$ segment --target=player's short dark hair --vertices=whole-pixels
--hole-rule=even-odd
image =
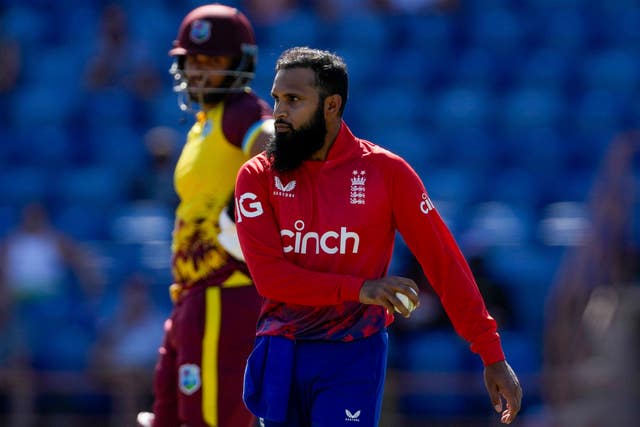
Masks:
[[[299,68],[310,68],[314,71],[315,77],[315,84],[320,90],[321,98],[334,94],[340,95],[342,99],[342,104],[339,112],[341,116],[347,101],[348,89],[348,74],[346,65],[343,59],[337,55],[327,51],[305,47],[295,47],[286,50],[281,54],[276,63],[276,72],[284,69]]]

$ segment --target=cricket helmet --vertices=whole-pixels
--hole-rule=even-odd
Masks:
[[[257,59],[257,47],[253,29],[247,17],[239,9],[216,3],[198,7],[194,9],[185,16],[179,28],[177,36],[169,53],[174,59],[170,72],[174,78],[174,91],[197,101],[203,97],[250,90],[248,86],[254,76],[254,72]],[[190,87],[189,83],[184,74],[184,63],[186,55],[229,56],[237,58],[231,69],[216,71],[203,71],[203,74],[221,74],[227,77],[221,87],[212,87],[204,85],[197,87]],[[181,101],[181,109],[188,109],[185,103]]]

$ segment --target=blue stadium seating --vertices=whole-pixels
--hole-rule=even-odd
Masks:
[[[291,46],[291,40],[296,40],[296,45],[307,46],[318,46],[319,42],[319,38],[318,34],[321,30],[321,24],[318,17],[309,11],[303,10],[299,10],[288,14],[270,29],[268,39],[265,47],[269,47],[281,51]]]
[[[547,89],[536,89],[529,87],[518,87],[508,94],[504,100],[500,114],[500,124],[506,132],[519,135],[540,127],[552,127],[560,125],[566,111],[566,107],[562,98],[556,93]]]
[[[54,226],[66,235],[71,237],[78,241],[89,241],[104,240],[109,238],[108,230],[109,216],[109,212],[105,212],[101,207],[88,204],[72,203],[66,204],[59,204],[52,213],[52,221]]]
[[[171,239],[171,232],[173,228],[173,212],[165,206],[151,202],[134,202],[127,204],[121,204],[119,209],[113,213],[110,229],[111,237],[115,242],[128,243],[143,243],[151,241],[167,241]]]
[[[526,21],[519,15],[505,8],[494,7],[496,8],[490,8],[481,13],[472,16],[470,28],[469,40],[475,47],[497,52],[501,54],[508,54],[521,50],[526,37]]]
[[[48,172],[40,168],[29,166],[17,167],[0,170],[0,192],[3,202],[13,206],[20,207],[32,201],[46,201],[50,195],[50,183],[51,177]]]
[[[13,106],[14,108],[9,112],[13,126],[18,129],[31,129],[35,126],[65,126],[71,119],[74,112],[77,107],[77,103],[73,96],[64,87],[60,86],[50,85],[46,79],[41,79],[39,82],[25,87]]]
[[[54,182],[55,187],[54,191],[55,196],[59,202],[68,204],[75,203],[86,204],[93,207],[98,207],[108,210],[112,210],[125,200],[125,186],[124,177],[120,172],[113,168],[102,166],[94,165],[81,168],[77,168],[63,171],[56,176]]]
[[[492,53],[486,49],[476,48],[466,48],[459,53],[448,71],[451,75],[451,79],[461,88],[476,90],[484,88],[489,91],[495,87],[497,78],[496,69]]]
[[[58,125],[48,124],[49,125],[38,126],[30,128],[19,129],[11,137],[11,146],[12,156],[11,163],[36,167],[55,172],[72,164],[73,142],[71,141],[66,128]]]
[[[368,12],[366,9],[362,9],[353,13],[349,13],[342,18],[333,35],[333,40],[341,49],[352,50],[361,50],[365,45],[368,52],[385,52],[389,44],[388,29],[382,16]]]
[[[494,247],[489,251],[487,259],[488,268],[498,279],[509,287],[508,292],[517,309],[515,313],[518,330],[533,338],[534,342],[541,343],[547,300],[560,259],[557,252],[547,250],[547,248],[539,244],[527,244],[523,245]]]
[[[535,30],[538,35],[540,45],[553,50],[569,58],[581,55],[588,50],[591,42],[590,37],[586,23],[586,18],[579,8],[569,7],[555,9],[552,14],[547,10],[542,8],[532,15],[536,26]]]
[[[521,245],[531,241],[534,233],[535,223],[532,213],[516,206],[511,205],[503,201],[492,199],[492,201],[485,201],[474,205],[469,210],[466,238],[475,245],[483,247],[507,247]],[[490,193],[487,198],[492,197]]]
[[[91,163],[100,167],[113,169],[123,176],[121,179],[132,179],[149,165],[147,163],[149,156],[143,140],[143,136],[134,129],[128,126],[114,125],[116,124],[99,129],[93,129],[88,142],[92,154],[91,159]]]
[[[0,206],[0,239],[3,239],[8,233],[10,231],[14,230],[18,222],[19,217],[19,213],[17,207],[11,204],[4,204]]]
[[[439,98],[435,102],[434,108],[428,110],[427,114],[431,116],[432,121],[436,128],[442,131],[457,131],[463,122],[465,128],[482,128],[486,127],[491,116],[494,105],[492,102],[492,94],[483,88],[463,88],[451,87],[441,93]]]
[[[609,49],[595,52],[586,56],[584,64],[581,68],[583,85],[592,90],[604,90],[613,92],[618,97],[630,96],[638,87],[638,81],[637,77],[640,70],[640,60],[638,59],[637,52],[631,50],[617,49]]]
[[[422,381],[417,381],[414,385],[404,384],[403,389],[403,396],[399,399],[398,406],[405,412],[415,416],[428,416],[436,419],[463,415],[468,411],[467,402],[463,393],[463,388],[454,377],[447,377],[446,374],[455,374],[464,368],[465,354],[468,350],[466,344],[451,331],[433,331],[413,335],[404,348],[403,367],[408,370],[414,372],[417,377],[422,374],[432,375],[432,377],[427,377]]]

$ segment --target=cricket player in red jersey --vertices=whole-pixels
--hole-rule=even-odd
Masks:
[[[247,18],[238,10],[218,3],[195,8],[183,19],[170,54],[175,60],[171,70],[182,111],[191,111],[191,104],[199,109],[176,167],[174,181],[180,203],[177,209],[172,245],[172,271],[175,283],[170,288],[175,307],[165,326],[166,331],[155,373],[153,413],[139,413],[139,425],[158,427],[249,427],[256,421],[242,401],[242,387],[245,362],[251,350],[261,299],[256,291],[241,253],[233,221],[233,192],[238,169],[251,156],[263,150],[274,129],[271,107],[254,94],[248,86],[254,75],[257,49],[252,28]]]
[[[246,366],[244,401],[266,427],[301,427],[378,426],[386,367],[387,329],[396,309],[405,317],[411,314],[395,293],[401,293],[418,305],[417,285],[409,278],[385,276],[392,254],[395,231],[399,231],[429,278],[455,328],[485,364],[484,375],[491,402],[505,424],[513,422],[520,408],[522,393],[517,377],[506,361],[495,321],[487,311],[469,267],[416,173],[402,158],[368,141],[355,137],[341,118],[347,98],[348,77],[344,61],[333,53],[307,48],[293,48],[284,52],[277,61],[272,91],[276,134],[264,152],[242,165],[236,183],[236,219],[241,246],[259,293],[265,298],[258,323],[256,343]]]

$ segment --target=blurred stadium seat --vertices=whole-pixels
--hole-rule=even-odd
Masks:
[[[299,10],[289,13],[275,25],[270,29],[266,47],[270,47],[279,51],[286,49],[289,45],[291,40],[296,40],[297,45],[308,46],[317,46],[319,42],[318,36],[319,28],[321,24],[318,17],[309,11],[303,10]]]
[[[166,206],[149,202],[134,202],[129,204],[122,204],[118,210],[113,214],[111,225],[111,237],[115,242],[128,243],[142,243],[152,241],[170,241],[173,227],[173,214]]]
[[[461,371],[464,367],[465,353],[469,351],[464,342],[451,331],[434,331],[415,334],[407,344],[403,358],[403,368],[413,373],[416,378],[422,378],[422,380],[403,384],[403,391],[398,403],[400,409],[414,417],[419,416],[428,416],[432,419],[439,419],[464,415],[469,409],[463,389],[468,387],[456,380],[455,374]]]
[[[131,180],[134,176],[147,167],[148,153],[143,141],[143,136],[131,127],[114,124],[101,129],[93,129],[88,142],[91,153],[91,164],[104,168],[112,169],[122,176],[121,180]]]
[[[537,345],[541,345],[547,299],[560,260],[556,251],[547,251],[547,248],[539,244],[526,244],[521,245],[493,247],[488,253],[487,266],[492,273],[508,286],[508,293],[515,306],[517,329],[532,338]]]
[[[504,55],[513,53],[521,50],[526,38],[527,21],[517,14],[505,8],[499,7],[493,7],[471,17],[469,41],[473,46],[480,49],[484,49]]]
[[[20,95],[13,106],[14,108],[9,112],[13,126],[18,129],[31,129],[35,126],[42,126],[46,125],[57,126],[65,126],[70,120],[77,106],[73,96],[61,86],[50,85],[48,81],[43,78],[40,82],[32,84],[23,88]]]
[[[463,88],[451,87],[441,93],[433,108],[428,113],[432,118],[434,124],[438,130],[452,132],[458,130],[463,122],[465,128],[482,128],[486,127],[491,116],[493,107],[492,94],[482,88]]]
[[[542,212],[538,230],[541,240],[545,245],[554,246],[577,246],[583,243],[589,231],[590,223],[586,204],[584,202],[566,201],[562,201],[552,203],[546,206]]]
[[[518,208],[501,201],[492,200],[479,203],[470,208],[468,223],[465,239],[473,246],[488,247],[509,247],[522,244],[531,241],[533,230],[535,223],[532,213]]]
[[[361,50],[365,45],[368,52],[385,52],[389,46],[389,40],[388,29],[382,16],[368,11],[364,8],[359,10],[345,15],[341,20],[340,25],[335,28],[335,34],[333,34],[333,40],[341,49],[352,50]]]
[[[50,181],[51,177],[47,171],[36,167],[27,166],[23,167],[7,168],[0,170],[0,194],[2,194],[3,202],[16,207],[20,207],[32,201],[43,201],[48,199],[50,191]]]
[[[507,94],[499,114],[501,119],[499,123],[506,132],[517,136],[540,127],[551,127],[558,126],[566,113],[566,109],[565,100],[552,90],[544,89],[537,89],[530,87],[519,87]]]
[[[56,176],[54,180],[55,190],[55,196],[59,202],[64,203],[71,204],[75,203],[86,204],[93,207],[99,207],[108,211],[115,208],[126,199],[125,194],[125,187],[124,176],[114,168],[103,166],[96,165],[78,168],[63,171]]]
[[[635,92],[638,87],[638,80],[637,76],[640,71],[640,61],[638,58],[637,53],[631,50],[617,49],[613,48],[594,52],[586,56],[584,64],[580,69],[582,71],[581,76],[585,89],[610,91],[619,97],[631,96]]]
[[[106,212],[102,207],[88,204],[71,203],[67,204],[60,204],[53,213],[53,224],[61,231],[67,235],[79,241],[91,241],[108,239],[108,232],[109,212]]]

